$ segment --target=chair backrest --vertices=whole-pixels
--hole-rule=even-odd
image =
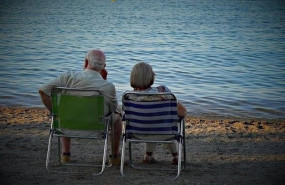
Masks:
[[[178,122],[177,109],[177,100],[173,93],[163,93],[155,94],[145,93],[127,92],[123,95],[122,102],[123,109],[125,113],[123,118],[126,122],[126,133],[137,134],[178,134],[177,120]]]
[[[59,88],[58,88],[54,88],[52,92],[52,113],[54,116],[54,128],[62,129],[62,128],[66,129],[79,130],[105,130],[104,117],[104,98],[102,94],[99,90],[92,90],[88,89],[89,94],[92,91],[96,91],[95,95],[85,96],[71,95],[65,92],[76,91],[84,91],[84,89]]]

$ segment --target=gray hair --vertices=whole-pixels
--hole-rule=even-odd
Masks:
[[[153,85],[155,77],[155,74],[152,69],[151,65],[148,64],[144,62],[139,62],[141,63],[137,63],[133,68],[130,77],[130,83],[131,87],[136,88],[146,89],[149,88]]]
[[[99,71],[104,68],[106,61],[105,56],[103,52],[99,50],[91,50],[87,52],[85,59],[87,59],[89,63],[88,63],[94,70]]]

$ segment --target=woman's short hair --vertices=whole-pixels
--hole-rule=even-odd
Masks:
[[[91,50],[87,52],[85,59],[87,59],[89,63],[89,64],[94,70],[99,71],[104,68],[106,62],[105,59],[106,61],[105,55],[102,51],[98,50]]]
[[[148,64],[144,62],[140,62],[135,65],[134,66],[131,72],[130,79],[130,83],[131,87],[136,88],[145,89],[149,88],[153,85],[155,77],[155,74],[152,69],[151,65]]]

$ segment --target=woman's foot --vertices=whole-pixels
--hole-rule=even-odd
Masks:
[[[173,157],[172,164],[177,165],[178,163],[178,154],[177,153],[173,153],[172,155]]]
[[[148,152],[144,155],[143,161],[142,162],[146,164],[150,164],[155,163],[155,160],[153,156],[152,157],[152,153]]]

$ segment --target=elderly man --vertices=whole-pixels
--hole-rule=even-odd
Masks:
[[[113,113],[112,117],[114,127],[113,129],[115,138],[111,139],[114,150],[112,154],[116,155],[108,160],[114,165],[119,165],[119,150],[120,140],[122,128],[122,120],[120,115],[117,110],[118,102],[117,102],[115,86],[111,83],[107,81],[106,61],[105,56],[103,52],[99,50],[91,50],[87,52],[84,63],[84,71],[78,72],[67,72],[58,77],[52,81],[40,87],[39,91],[43,104],[51,111],[51,96],[50,98],[52,88],[58,86],[64,87],[81,88],[93,88],[100,89],[104,91],[105,105],[105,114],[109,113]],[[62,162],[66,163],[70,161],[70,150],[71,138],[62,138],[63,147],[62,150]]]

